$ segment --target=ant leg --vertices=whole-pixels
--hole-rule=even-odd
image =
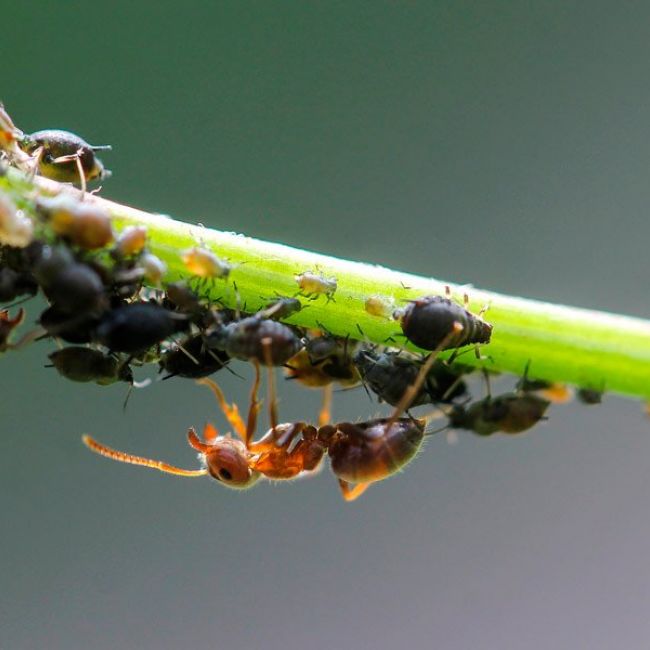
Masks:
[[[323,400],[318,419],[318,426],[319,428],[327,424],[331,421],[331,408],[333,388],[331,383],[323,387]]]
[[[272,362],[272,356],[271,349],[272,341],[270,337],[266,337],[261,341],[263,348],[264,357],[268,370],[268,401],[269,415],[272,432],[276,430],[278,424],[277,403],[277,398],[275,389],[274,374]]]
[[[70,162],[74,161],[79,175],[80,182],[80,186],[82,193],[82,197],[86,194],[87,188],[85,174],[82,165],[81,160],[81,156],[82,150],[80,149],[74,154],[63,156],[58,157],[52,160],[53,163],[57,164],[66,162]]]
[[[219,386],[214,381],[207,378],[196,379],[197,384],[206,386],[212,391],[216,398],[222,411],[239,436],[244,440],[246,439],[246,427],[239,413],[239,410],[236,404],[228,404],[225,399],[224,395]]]
[[[363,494],[371,484],[371,482],[352,484],[347,482],[342,479],[338,479],[340,490],[345,501],[350,502],[355,500]]]
[[[388,431],[393,425],[410,406],[422,387],[430,370],[440,351],[444,350],[449,343],[462,332],[463,327],[460,323],[455,322],[451,332],[448,333],[439,344],[437,348],[430,353],[426,360],[422,365],[414,382],[405,391],[401,399],[396,406],[394,411],[386,425],[385,430]]]
[[[44,147],[42,146],[35,150],[29,163],[31,167],[29,171],[29,179],[32,180],[36,174],[38,170],[44,151]]]
[[[165,473],[188,477],[197,477],[207,475],[207,469],[195,470],[187,470],[179,468],[164,462],[137,456],[116,450],[106,446],[98,442],[88,435],[84,435],[82,438],[83,443],[93,452],[103,456],[120,462],[153,468]]]
[[[260,400],[258,398],[258,392],[260,384],[260,371],[259,364],[255,359],[254,363],[255,377],[251,390],[249,404],[249,409],[245,434],[244,439],[247,448],[249,448],[253,437],[257,428],[257,418],[261,404]]]

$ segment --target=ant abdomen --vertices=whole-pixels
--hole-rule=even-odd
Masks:
[[[329,437],[328,452],[333,473],[339,478],[351,483],[362,483],[380,480],[398,471],[414,458],[422,443],[424,435],[424,421],[407,418],[400,418],[391,423],[390,418],[382,418],[358,423],[340,423],[323,427],[319,431],[320,437]]]

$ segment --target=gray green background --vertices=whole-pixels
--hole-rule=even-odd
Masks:
[[[9,2],[3,11],[0,97],[23,130],[64,127],[115,149],[103,158],[114,174],[102,192],[109,198],[216,227],[510,293],[649,317],[648,258],[650,187],[650,6],[645,2],[136,2]],[[224,426],[207,391],[179,381],[160,382],[133,395],[126,415],[121,410],[125,389],[69,384],[42,367],[52,343],[1,358],[0,502],[0,649],[331,648],[573,648],[647,648],[650,635],[650,423],[637,403],[609,397],[602,407],[564,406],[552,410],[550,422],[518,439],[481,440],[464,434],[456,447],[436,436],[406,472],[373,488],[355,504],[343,504],[328,469],[314,479],[233,494],[206,480],[183,480],[93,457],[79,442],[85,431],[114,446],[192,467],[197,462],[184,440],[186,428],[211,419]],[[310,418],[317,410],[318,395],[283,383],[281,413],[285,420]],[[367,418],[382,410],[359,390],[336,396],[336,419]],[[219,378],[229,397],[245,403],[248,383],[226,374]]]

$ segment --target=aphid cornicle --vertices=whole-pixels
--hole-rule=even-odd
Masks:
[[[212,390],[224,414],[240,439],[220,435],[212,424],[205,425],[202,441],[193,429],[188,430],[189,445],[200,453],[205,468],[194,470],[186,470],[155,460],[129,454],[112,449],[85,435],[82,441],[94,452],[117,461],[153,468],[171,474],[192,477],[208,475],[226,486],[237,489],[248,489],[263,476],[275,480],[289,480],[317,469],[327,453],[345,501],[351,501],[357,498],[373,483],[384,479],[400,470],[416,455],[424,439],[425,421],[401,416],[419,390],[436,356],[434,352],[424,363],[415,382],[389,417],[358,423],[326,424],[330,414],[327,409],[322,409],[317,427],[303,422],[279,424],[277,420],[277,402],[274,389],[272,370],[269,366],[268,400],[271,429],[258,440],[254,440],[260,403],[257,395],[260,381],[259,364],[255,364],[255,379],[251,393],[247,421],[242,420],[236,405],[228,403],[218,385],[209,379],[202,379],[198,381]],[[271,350],[268,341],[265,345],[269,358]],[[456,336],[459,324],[451,334]]]
[[[95,154],[98,151],[111,149],[110,145],[91,145],[77,135],[68,131],[51,129],[39,131],[22,137],[18,144],[23,151],[33,156],[39,173],[46,178],[61,182],[79,183],[84,190],[87,181],[107,178],[110,174]]]
[[[446,297],[436,295],[423,297],[412,301],[403,309],[396,312],[395,317],[399,319],[403,333],[410,342],[425,350],[434,350],[449,333],[456,322],[462,325],[462,329],[458,335],[450,339],[445,349],[455,348],[467,345],[489,343],[492,330],[492,326],[481,318]]]

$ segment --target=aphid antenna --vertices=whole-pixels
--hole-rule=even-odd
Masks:
[[[112,151],[112,145],[90,145],[90,148],[94,151]]]

